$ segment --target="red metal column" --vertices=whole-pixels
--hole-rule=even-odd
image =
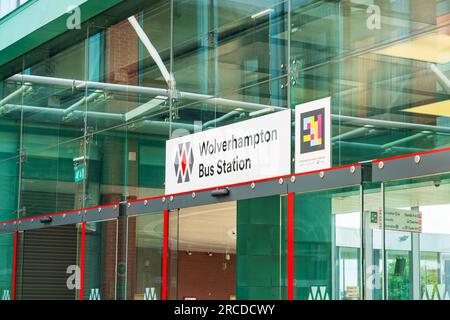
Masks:
[[[289,193],[287,196],[287,300],[294,300],[294,193]]]
[[[18,235],[18,231],[15,231],[14,234],[13,253],[13,260],[12,279],[12,290],[11,299],[14,300],[15,300],[16,292],[16,284],[17,264],[17,251]]]
[[[168,264],[168,257],[169,241],[168,237],[169,227],[169,211],[165,209],[164,214],[163,239],[163,247],[162,268],[162,290],[161,299],[163,300],[167,300],[167,286]]]
[[[84,290],[85,270],[85,251],[86,231],[86,222],[82,222],[81,235],[81,240],[80,261],[80,291],[79,300],[84,300]]]

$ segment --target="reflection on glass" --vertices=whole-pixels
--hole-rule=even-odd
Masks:
[[[116,300],[116,287],[117,261],[117,220],[110,220],[99,222],[86,222],[84,266],[84,287],[83,300]]]
[[[449,263],[450,248],[448,245],[450,237],[449,221],[449,206],[450,182],[448,175],[441,175],[387,183],[385,193],[387,226],[386,235],[386,245],[388,260],[388,299],[445,300],[450,300]],[[392,215],[392,211],[398,214],[396,216]]]
[[[3,201],[0,201],[0,221],[5,221],[14,219],[18,217],[17,207],[18,197],[17,190],[18,192],[19,158],[15,157],[7,160],[0,160],[0,197]]]
[[[350,300],[361,299],[360,245],[361,241],[360,221],[361,217],[360,208],[360,194],[359,187],[350,187],[348,188],[295,195],[295,265],[295,283],[294,298],[301,300]]]
[[[382,202],[381,183],[366,183],[363,185],[364,189],[363,197],[364,211],[364,230],[363,234],[364,248],[364,258],[365,292],[365,300],[382,300],[383,298],[384,257],[383,248],[383,240],[382,219],[381,215],[382,211]]]
[[[218,95],[225,91],[231,91],[256,84],[276,77],[287,71],[281,65],[287,65],[287,45],[286,38],[288,27],[288,1],[278,0],[268,0],[255,2],[241,1],[197,1],[175,0],[173,30],[174,40],[173,49],[174,53],[173,72],[179,89],[196,93]],[[262,85],[248,91],[248,94],[258,99],[260,89],[268,93],[270,84]],[[276,92],[278,88],[274,84],[271,89]]]
[[[177,299],[182,300],[218,300],[229,300],[236,299],[236,202],[229,202],[215,205],[180,209],[178,215],[178,231],[177,238],[170,241],[173,246],[169,249],[174,250],[173,244],[177,243]],[[173,229],[173,225],[168,227]]]
[[[333,165],[352,163],[355,159],[364,160],[446,147],[450,141],[446,133],[448,129],[448,65],[450,61],[448,17],[449,7],[447,2],[411,1],[380,2],[353,0],[342,2],[314,1],[293,1],[291,17],[291,84],[290,93],[292,106],[313,100],[331,96],[333,105]]]
[[[339,279],[336,283],[336,300],[356,300],[360,298],[360,287],[359,283],[360,275],[360,241],[358,241],[360,236],[360,215],[359,211],[354,213],[343,213],[335,215],[336,241],[336,250],[337,270],[336,275]]]
[[[386,252],[388,288],[387,289],[387,300],[410,300],[410,257],[410,253],[406,251],[401,251],[389,250]]]
[[[0,251],[2,254],[2,259],[0,259],[0,300],[12,300],[12,278],[13,262],[14,240],[14,234],[0,234]]]
[[[29,0],[3,0],[0,4],[0,18],[1,18],[14,10],[21,5],[27,2]]]
[[[236,241],[237,251],[237,299],[249,300],[256,299],[283,300],[287,299],[287,268],[286,264],[287,254],[286,215],[287,211],[286,207],[287,201],[286,196],[275,196],[237,201],[237,237]]]
[[[163,213],[150,214],[134,217],[130,217],[128,221],[128,257],[127,270],[128,274],[127,289],[128,291],[127,298],[135,300],[161,300],[162,278],[162,256],[163,234]]]

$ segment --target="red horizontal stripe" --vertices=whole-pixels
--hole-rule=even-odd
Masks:
[[[252,183],[258,183],[276,180],[282,178],[284,179],[293,176],[299,177],[298,176],[314,174],[322,171],[327,172],[335,170],[339,170],[345,168],[349,168],[353,166],[358,167],[362,165],[359,163],[354,163],[356,164],[351,164],[339,166],[321,170],[318,170],[295,174],[284,175],[280,176],[272,177],[256,180],[247,181],[234,184],[218,186],[194,190],[179,193],[148,197],[126,201],[129,203],[133,203],[140,202],[147,200],[148,201],[161,199],[165,197],[178,196],[189,194],[196,192],[196,193],[214,190],[218,189],[235,187],[244,185],[248,185]],[[113,203],[89,207],[76,209],[60,212],[46,214],[10,220],[0,222],[1,223],[11,223],[20,221],[24,221],[52,216],[60,216],[60,215],[77,213],[83,211],[90,210],[112,206],[121,204],[118,201]]]
[[[297,176],[308,175],[321,172],[321,171],[326,172],[348,168],[353,166],[360,167],[362,163],[355,163],[321,170],[316,170],[303,173],[297,173],[268,178],[257,180],[243,182],[234,184],[218,186],[172,194],[141,198],[127,201],[129,203],[141,202],[146,200],[148,201],[161,199],[165,197],[185,195],[186,194],[190,194],[194,192],[203,192],[217,189],[233,187],[254,183],[258,183],[285,178],[289,178],[292,176]],[[121,204],[118,202],[108,204],[76,209],[60,212],[46,214],[3,221],[0,221],[0,223],[11,223],[15,222],[41,218],[51,216],[56,216],[75,213],[81,211],[103,208]],[[412,157],[419,155],[431,154],[436,153],[450,151],[450,147],[448,148],[444,148],[415,153],[407,154],[384,158],[377,159],[370,161],[373,163],[377,163],[383,161],[389,161],[397,159]]]

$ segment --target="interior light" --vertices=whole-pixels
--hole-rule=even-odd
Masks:
[[[383,49],[374,52],[377,54],[395,57],[442,64],[450,61],[450,36],[445,34],[430,34],[410,39],[400,43],[394,44]]]
[[[417,113],[422,114],[438,116],[450,117],[450,100],[446,100],[444,101],[438,102],[424,105],[406,109],[402,110],[405,112]]]
[[[253,19],[257,19],[266,15],[271,14],[274,10],[270,8],[263,10],[257,13],[252,15],[251,18]]]

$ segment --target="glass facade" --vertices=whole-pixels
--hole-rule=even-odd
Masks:
[[[450,144],[450,1],[401,0],[393,1],[361,0],[266,0],[253,2],[238,0],[174,0],[166,1],[125,1],[80,24],[14,60],[9,72],[0,73],[0,224],[16,219],[39,220],[46,214],[70,214],[107,205],[165,196],[165,146],[168,139],[243,121],[330,96],[332,103],[332,164],[334,168],[377,159],[448,148]],[[0,234],[0,298],[30,299],[287,299],[289,283],[293,284],[293,299],[307,300],[408,299],[450,299],[450,249],[446,237],[450,232],[450,220],[446,219],[449,201],[447,172],[430,176],[295,192],[293,218],[294,256],[293,282],[289,280],[288,267],[287,201],[285,193],[212,205],[181,207],[168,213],[144,211],[130,216],[94,221],[77,221],[70,225]],[[402,230],[388,221],[395,215],[420,217],[421,230]],[[1,1],[0,16],[24,1]]]
[[[27,2],[29,0],[4,0],[0,2],[0,18],[1,18],[9,13],[13,11],[18,7],[23,4]]]

